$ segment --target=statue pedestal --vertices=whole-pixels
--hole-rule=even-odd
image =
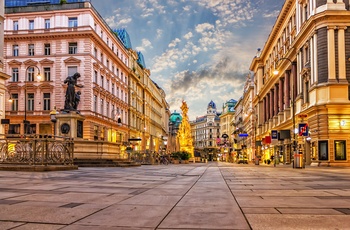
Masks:
[[[55,135],[59,136],[63,136],[73,138],[83,138],[83,121],[86,120],[84,116],[74,111],[70,111],[69,113],[65,113],[59,114],[56,115],[57,122],[55,128]]]

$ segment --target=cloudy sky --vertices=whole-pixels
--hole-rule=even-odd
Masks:
[[[205,115],[208,103],[212,100],[216,103],[218,111],[222,110],[223,103],[231,99],[238,100],[242,95],[243,86],[252,60],[256,54],[258,48],[263,48],[274,23],[284,2],[283,0],[90,0],[112,29],[125,28],[131,37],[132,48],[143,53],[147,67],[151,72],[151,78],[166,92],[171,111],[175,110],[179,112],[182,100],[186,101],[189,107],[189,117],[192,121],[198,116]]]

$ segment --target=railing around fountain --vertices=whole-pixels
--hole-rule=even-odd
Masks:
[[[73,165],[74,143],[72,138],[62,137],[47,135],[2,135],[0,138],[0,164],[9,164],[32,165]]]

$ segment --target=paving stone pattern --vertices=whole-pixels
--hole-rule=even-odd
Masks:
[[[288,166],[241,165],[218,162],[211,162],[207,164],[201,163],[180,165],[150,165],[128,168],[82,168],[72,171],[24,172],[0,171],[0,229],[12,229],[21,230],[34,229],[53,230],[57,229],[72,230],[94,230],[98,229],[109,230],[165,229],[169,230],[182,229],[215,229],[219,230],[228,229],[244,230],[249,229],[350,229],[350,168],[320,167],[310,167],[303,169],[294,169]]]

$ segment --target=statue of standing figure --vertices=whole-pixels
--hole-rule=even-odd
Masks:
[[[66,92],[64,110],[72,111],[75,110],[76,112],[80,99],[80,97],[81,91],[75,92],[75,87],[83,88],[83,85],[77,84],[77,81],[80,76],[80,74],[78,73],[76,73],[72,76],[68,76],[64,81],[64,83],[68,85]]]

